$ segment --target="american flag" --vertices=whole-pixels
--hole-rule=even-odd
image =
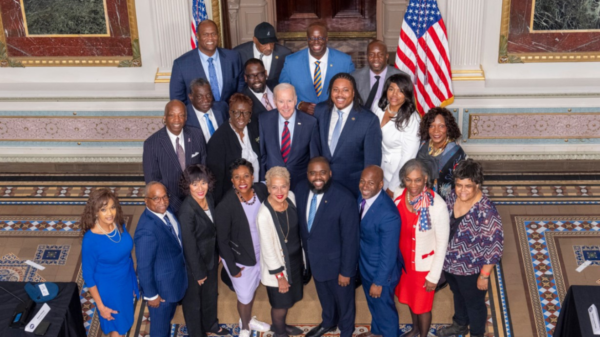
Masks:
[[[197,47],[196,32],[196,28],[199,23],[209,18],[208,17],[206,7],[204,0],[192,0],[191,23],[191,36],[190,40],[192,49],[196,49]]]
[[[430,109],[437,106],[445,106],[451,104],[454,100],[447,34],[445,26],[436,0],[411,0],[407,9],[401,28],[395,63],[397,68],[411,75],[415,87],[414,91],[417,108],[421,115],[425,114]]]

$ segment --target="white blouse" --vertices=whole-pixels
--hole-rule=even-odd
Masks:
[[[410,117],[407,126],[406,124],[401,132],[396,127],[394,118],[381,128],[383,140],[382,141],[382,168],[384,172],[384,189],[389,189],[393,191],[400,186],[399,172],[403,165],[409,160],[416,157],[420,143],[419,133],[420,117],[416,110]],[[381,124],[385,111],[378,107],[375,112]]]
[[[254,171],[253,182],[258,182],[260,175],[260,167],[258,157],[254,151],[250,142],[248,131],[247,127],[245,127],[243,133],[244,135],[243,140],[238,133],[234,131],[240,143],[242,150],[241,157],[245,159],[251,163],[253,167]],[[230,127],[234,128],[230,124]]]

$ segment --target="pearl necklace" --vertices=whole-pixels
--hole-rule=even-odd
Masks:
[[[96,224],[101,232],[110,240],[115,243],[119,243],[120,242],[122,238],[119,230],[117,230],[117,226],[113,223],[114,229],[110,232],[106,232],[98,222],[96,222]],[[118,241],[113,240],[114,237],[117,236],[118,234]]]

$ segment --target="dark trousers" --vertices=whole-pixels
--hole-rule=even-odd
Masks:
[[[176,302],[161,302],[158,308],[148,307],[150,315],[150,335],[153,337],[167,337],[171,335],[171,320],[173,319],[178,303]]]
[[[183,311],[184,316],[187,326],[189,337],[204,337],[209,332],[215,332],[219,330],[217,315],[218,283],[218,260],[216,260],[212,269],[208,271],[207,278],[201,287],[195,279],[188,269],[188,287],[185,295],[182,301]]]
[[[461,326],[470,325],[470,331],[471,335],[483,335],[485,332],[485,326],[487,319],[487,308],[485,302],[486,291],[479,290],[477,287],[477,281],[479,274],[464,276],[459,276],[444,272],[446,278],[454,297],[454,307],[455,313],[452,319]]]
[[[372,281],[362,277],[362,285],[365,293],[368,306],[372,316],[371,328],[371,332],[376,335],[381,335],[384,337],[397,337],[399,334],[399,318],[394,299],[394,291],[395,287],[387,286],[382,286],[381,298],[372,298],[369,294]]]
[[[344,287],[339,286],[337,277],[336,279],[320,282],[315,280],[316,289],[322,308],[322,324],[326,329],[337,325],[341,333],[340,334],[341,337],[351,337],[354,331],[355,315],[355,278],[352,277],[348,286]]]

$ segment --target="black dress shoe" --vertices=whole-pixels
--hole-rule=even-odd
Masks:
[[[338,326],[335,326],[327,328],[322,326],[322,324],[319,324],[318,326],[310,330],[306,335],[306,337],[320,337],[324,335],[329,332],[335,331],[337,327]]]
[[[221,328],[216,331],[209,331],[209,333],[221,336],[230,335],[231,333],[231,331],[229,329],[220,327]]]
[[[286,326],[286,333],[291,336],[295,336],[304,334],[304,330],[295,326],[287,325]]]

